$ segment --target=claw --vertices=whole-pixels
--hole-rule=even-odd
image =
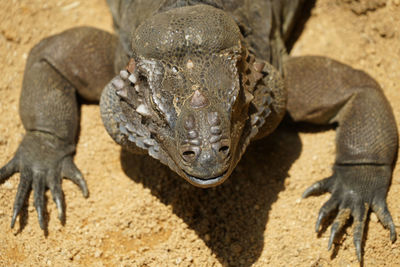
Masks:
[[[384,204],[372,205],[372,210],[374,211],[378,218],[384,226],[385,228],[389,228],[390,230],[390,238],[391,242],[395,242],[397,237],[395,226],[391,215],[387,207],[386,201],[382,203]]]
[[[36,209],[38,216],[39,224],[41,229],[44,230],[45,230],[44,217],[44,208],[38,205],[37,204]]]
[[[10,227],[13,228],[14,228],[15,223],[16,219],[17,216],[20,210],[20,208],[16,209],[15,207],[13,210],[13,213]]]
[[[320,228],[321,223],[323,219],[323,217],[324,219],[326,215],[323,211],[319,211],[321,212],[319,213],[315,228],[315,232],[318,232]]]
[[[87,198],[89,194],[86,182],[83,177],[82,173],[80,171],[76,166],[72,160],[71,158],[67,158],[64,162],[62,170],[62,176],[70,180],[79,186],[81,190],[84,197]]]
[[[335,225],[332,225],[331,229],[331,233],[328,243],[328,251],[331,250],[332,245],[337,233],[339,226],[338,224],[333,224]]]
[[[362,222],[357,222],[354,227],[354,244],[356,249],[356,253],[358,261],[361,262],[362,256],[362,240],[364,229],[364,223]]]
[[[56,196],[55,198],[54,196],[54,200],[56,204],[58,212],[58,217],[60,221],[63,221],[64,217],[64,210],[61,197],[60,196]]]
[[[30,170],[29,169],[26,169],[22,170],[21,175],[20,182],[18,186],[17,192],[14,203],[13,212],[11,223],[11,228],[13,228],[15,224],[16,218],[21,210],[24,204],[25,200],[28,195],[31,188],[32,175]]]
[[[318,218],[316,224],[315,231],[318,232],[321,224],[324,219],[333,211],[336,209],[337,209],[338,204],[337,203],[333,198],[330,198],[321,208],[319,212]]]
[[[329,177],[315,183],[306,189],[302,195],[302,198],[306,198],[312,195],[315,195],[324,193],[328,191],[330,180],[331,182],[331,177]]]
[[[38,173],[34,179],[33,180],[34,200],[34,204],[37,211],[39,223],[42,230],[45,230],[44,215],[44,202],[45,184],[45,180],[43,176],[43,173]]]
[[[369,210],[369,205],[365,203],[363,208],[358,209],[354,210],[352,215],[353,215],[355,221],[353,237],[354,244],[356,249],[356,253],[358,261],[361,262],[362,258],[362,242],[364,231],[364,227],[366,222],[368,210]]]
[[[61,186],[61,178],[53,173],[52,171],[49,171],[48,176],[48,185],[51,191],[53,199],[57,207],[58,213],[58,217],[61,222],[63,222],[64,216],[63,198],[63,194]]]
[[[332,246],[334,240],[338,232],[340,232],[346,222],[349,218],[351,214],[351,210],[349,209],[340,209],[340,210],[333,223],[331,229],[331,234],[328,243],[328,250],[330,250]]]
[[[357,260],[360,262],[361,262],[362,256],[361,240],[360,240],[356,242],[356,240],[354,240],[354,244],[356,249]]]
[[[397,238],[397,234],[396,232],[394,223],[392,221],[392,224],[390,226],[390,239],[393,244],[395,242]]]

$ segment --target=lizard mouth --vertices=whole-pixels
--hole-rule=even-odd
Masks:
[[[226,173],[227,175],[228,170],[226,170],[221,174],[217,176],[207,178],[197,177],[191,175],[185,171],[183,170],[186,176],[186,179],[192,184],[198,187],[206,188],[216,186],[220,184],[226,180],[227,177]]]

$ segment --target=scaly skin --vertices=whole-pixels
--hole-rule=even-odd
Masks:
[[[304,192],[303,197],[329,192],[333,195],[321,208],[316,225],[317,231],[325,218],[334,211],[338,213],[332,225],[329,248],[348,218],[352,216],[355,222],[354,241],[358,260],[362,257],[362,240],[367,214],[371,207],[384,226],[390,228],[390,237],[393,242],[396,237],[395,228],[386,204],[386,198],[397,148],[397,131],[391,109],[378,84],[367,74],[327,58],[315,57],[288,58],[286,44],[290,40],[293,26],[300,12],[303,1],[263,1],[161,0],[157,1],[109,0],[118,37],[92,28],[76,28],[44,40],[31,50],[26,69],[21,97],[20,115],[27,132],[14,158],[0,170],[0,183],[18,171],[22,174],[14,206],[12,226],[32,185],[40,226],[44,229],[44,193],[46,186],[51,190],[62,221],[64,212],[61,178],[66,177],[78,184],[86,197],[88,192],[84,179],[72,160],[77,137],[78,115],[77,95],[91,101],[100,101],[102,118],[108,132],[118,144],[135,153],[147,153],[168,166],[193,185],[201,187],[217,186],[228,178],[251,141],[268,135],[276,128],[287,109],[293,120],[324,125],[337,123],[337,155],[332,176],[315,183]]]

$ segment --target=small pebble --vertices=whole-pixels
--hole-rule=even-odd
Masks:
[[[98,250],[96,250],[94,254],[94,257],[97,258],[101,257],[102,253],[102,251]]]
[[[13,189],[14,185],[11,181],[6,181],[3,185],[3,186],[5,189],[9,189],[9,190]]]
[[[375,213],[371,213],[370,220],[374,222],[378,222],[378,219]]]

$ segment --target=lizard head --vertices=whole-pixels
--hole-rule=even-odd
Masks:
[[[205,5],[197,5],[189,7],[178,8],[157,14],[143,22],[135,31],[132,40],[135,64],[139,79],[136,97],[141,98],[140,105],[147,107],[141,124],[147,124],[147,129],[152,129],[152,135],[160,147],[158,154],[149,154],[163,162],[185,179],[196,186],[208,187],[220,184],[230,175],[240,158],[248,142],[243,141],[243,132],[249,119],[247,110],[250,101],[242,87],[240,64],[244,51],[240,31],[234,19],[221,10]]]

